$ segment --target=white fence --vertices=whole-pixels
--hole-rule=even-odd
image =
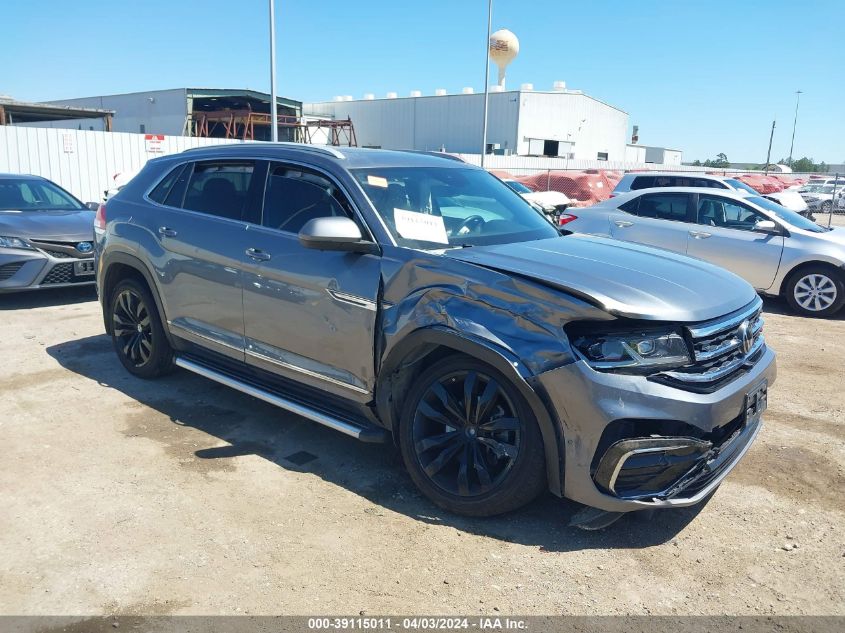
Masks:
[[[142,134],[64,129],[0,126],[0,173],[32,174],[42,176],[55,182],[83,201],[102,201],[104,191],[112,186],[114,174],[138,172],[149,159],[195,147],[239,142],[225,139],[166,136],[161,139],[148,139]]]

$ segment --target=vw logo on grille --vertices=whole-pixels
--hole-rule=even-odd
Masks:
[[[739,339],[741,348],[744,354],[748,354],[752,349],[754,342],[754,338],[751,325],[749,321],[745,319],[739,327],[737,331],[737,335]]]
[[[81,242],[76,245],[76,249],[81,253],[90,253],[93,249],[93,244],[90,242]]]

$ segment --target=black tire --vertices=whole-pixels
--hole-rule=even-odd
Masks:
[[[804,316],[821,318],[830,317],[840,310],[845,300],[845,286],[842,275],[825,266],[807,266],[797,271],[790,276],[784,291],[785,298],[794,311]]]
[[[822,213],[826,214],[831,213],[832,207],[833,209],[832,201],[826,200],[821,203],[820,208],[821,213]]]
[[[144,379],[152,379],[168,373],[173,367],[173,352],[166,337],[154,299],[146,286],[137,280],[130,278],[118,282],[114,288],[109,299],[109,316],[114,348],[122,364],[131,374]]]
[[[450,356],[431,365],[416,379],[402,407],[399,429],[402,456],[411,477],[422,493],[439,506],[453,513],[469,516],[491,516],[515,510],[536,498],[547,485],[543,440],[535,416],[525,399],[506,377],[493,368],[469,356]]]

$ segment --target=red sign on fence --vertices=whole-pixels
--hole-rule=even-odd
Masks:
[[[162,153],[163,149],[162,145],[165,137],[165,135],[149,134],[145,134],[145,145],[147,153]]]

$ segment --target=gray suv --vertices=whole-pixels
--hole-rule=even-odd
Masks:
[[[106,327],[122,364],[135,376],[154,379],[176,365],[367,442],[396,442],[413,481],[432,501],[453,512],[478,516],[498,514],[524,505],[546,489],[589,506],[583,522],[606,522],[624,511],[694,505],[710,495],[750,446],[759,429],[776,363],[762,336],[761,300],[744,280],[710,264],[650,248],[589,236],[561,236],[551,223],[503,183],[485,171],[448,158],[415,153],[284,144],[247,144],[193,150],[150,161],[140,174],[100,209],[95,224],[98,287]]]

